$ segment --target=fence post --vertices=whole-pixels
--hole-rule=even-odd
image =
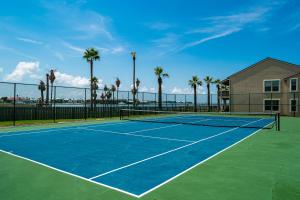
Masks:
[[[56,86],[54,86],[54,105],[53,103],[54,107],[53,106],[54,111],[53,121],[55,124],[56,120]]]
[[[232,110],[232,97],[230,92],[229,94],[229,111],[231,114]]]
[[[174,98],[175,104],[174,104],[176,112],[177,110],[177,95],[175,93]]]
[[[86,121],[87,119],[87,108],[86,95],[86,89],[85,87],[85,91],[84,102],[85,105],[84,110],[84,117]]]
[[[296,113],[295,113],[297,110],[297,101],[295,97],[296,97],[295,91],[293,94],[293,100],[295,103],[295,109],[293,109],[293,117],[297,116],[296,115]],[[291,105],[290,106],[291,108]]]
[[[187,106],[186,103],[186,94],[184,94],[185,98],[185,104],[184,108],[185,106],[185,112],[187,110],[186,107]]]
[[[16,124],[16,83],[14,83],[14,94],[13,109],[13,126],[17,125]]]
[[[130,97],[130,92],[127,92],[127,100],[128,110],[130,108],[129,105],[129,97],[130,99],[129,95]]]
[[[165,94],[166,98],[165,101],[165,105],[167,111],[168,109],[168,96],[169,95]]]
[[[272,92],[271,93],[271,113],[273,113],[273,99],[272,101],[273,97]]]
[[[154,93],[154,98],[155,106],[155,110],[157,110],[157,106],[156,97],[156,93]]]
[[[144,97],[144,93],[146,92],[142,92],[142,101],[143,109],[144,111],[145,104]]]
[[[251,112],[251,108],[250,97],[250,92],[248,95],[248,112]]]

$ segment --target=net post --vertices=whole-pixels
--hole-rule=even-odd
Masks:
[[[119,113],[120,117],[119,115],[121,121],[122,119],[122,110],[123,112],[122,108]]]

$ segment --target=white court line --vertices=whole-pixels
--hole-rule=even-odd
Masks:
[[[131,196],[134,197],[139,198],[138,195],[128,192],[124,190],[107,185],[102,183],[87,179],[87,178],[71,173],[66,171],[62,170],[59,169],[45,164],[28,158],[14,154],[10,152],[5,151],[0,149],[0,152],[25,160],[29,161],[34,163],[45,167],[62,173],[65,174],[81,179],[98,185],[108,188],[113,190],[118,191]]]
[[[219,152],[204,160],[195,165],[188,169],[173,177],[166,181],[143,193],[139,195],[134,194],[124,190],[117,188],[101,183],[82,177],[78,175],[55,168],[37,161],[32,160],[6,151],[0,149],[0,152],[2,152],[12,156],[26,160],[45,167],[62,173],[65,174],[90,182],[113,190],[118,191],[131,196],[133,197],[140,198],[145,195],[154,190],[169,182],[179,176],[183,174],[197,166],[210,159],[214,157],[228,149],[232,147],[246,139],[263,129],[259,129],[250,135],[235,143]],[[269,125],[269,124],[265,126],[265,127]]]
[[[60,128],[58,129],[56,128],[52,130],[34,130],[34,133],[33,131],[31,132],[27,131],[29,132],[26,131],[26,133],[20,133],[12,134],[0,135],[0,138],[5,137],[17,136],[24,135],[36,134],[41,133],[48,132],[59,131],[63,131],[77,128],[75,127],[70,127],[66,128]],[[22,132],[24,131],[19,131]]]
[[[90,124],[92,125],[85,124],[68,127],[56,127],[41,129],[32,130],[16,131],[0,132],[0,138],[5,137],[15,136],[26,135],[41,133],[48,132],[59,131],[63,131],[68,130],[77,129],[80,127],[98,127],[118,125],[122,125],[122,124],[126,123],[126,122],[114,122],[116,123],[110,122],[105,122],[107,123],[99,124]],[[17,132],[14,134],[4,134],[7,133],[11,133],[13,132]],[[127,123],[137,123],[135,122],[127,122]],[[18,133],[18,132],[22,132],[23,133]],[[4,135],[1,135],[2,134]]]
[[[80,129],[93,131],[98,132],[112,133],[113,134],[122,135],[138,137],[154,139],[164,140],[173,141],[185,142],[192,143],[196,141],[187,140],[172,138],[161,137],[153,136],[141,135],[135,134],[131,134],[138,131],[128,132],[124,133],[120,132],[106,130],[96,129],[98,130],[93,129],[83,128],[78,128]],[[176,126],[179,126],[177,125],[179,124],[165,127],[154,128],[152,129],[146,129],[139,132],[146,131],[155,130],[159,129],[168,128]]]
[[[189,171],[198,166],[218,155],[229,149],[243,141],[257,133],[263,129],[264,128],[262,128],[258,130],[249,135],[242,139],[229,146],[218,152],[194,165],[178,174],[174,176],[160,184],[139,195],[138,194],[138,198],[140,198],[151,192],[160,187],[168,183],[178,177]],[[265,127],[266,127],[273,123],[272,122],[264,126]]]
[[[113,131],[98,129],[94,130],[96,129],[82,128],[77,128],[79,129],[102,132],[115,134],[131,136],[138,137],[148,138],[155,139],[167,140],[172,141],[176,141],[192,143],[196,141],[188,140],[186,140],[174,138],[159,137],[155,136],[151,136],[135,134],[134,133],[146,132],[149,131],[156,130],[173,127],[178,126],[184,125],[182,124],[174,124],[176,125],[172,125],[166,126],[153,128],[149,129],[145,129],[136,131],[128,132],[121,132]],[[203,120],[196,121],[194,122],[207,121],[210,119],[205,119]]]
[[[179,150],[196,144],[202,142],[219,136],[235,130],[241,128],[239,127],[235,127],[237,128],[233,128],[211,136],[206,138],[201,139],[189,144],[173,149],[147,158],[121,167],[103,173],[89,178],[91,180],[101,177],[126,168],[133,166],[146,161],[151,160],[158,157],[174,152]],[[242,126],[247,126],[247,125],[263,120],[261,119],[260,119],[253,122],[248,123]]]

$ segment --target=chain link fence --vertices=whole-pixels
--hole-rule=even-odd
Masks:
[[[156,110],[190,112],[194,111],[194,94],[162,94],[162,109],[158,108],[158,94],[147,92],[137,92],[136,97],[136,102],[133,102],[133,94],[129,91],[114,91],[109,99],[102,96],[106,92],[100,89],[96,91],[96,100],[91,104],[89,88],[66,87],[60,86],[49,86],[49,88],[41,91],[38,84],[28,84],[18,83],[0,82],[0,121],[12,121],[14,125],[16,121],[23,120],[51,120],[55,121],[63,119],[81,119],[118,117],[120,109],[131,109]],[[265,93],[233,94],[221,95],[213,94],[210,95],[210,105],[208,102],[208,98],[207,94],[197,94],[197,112],[206,112],[210,111],[215,112],[280,112],[284,115],[299,116],[299,103],[300,93],[292,92],[294,93]]]

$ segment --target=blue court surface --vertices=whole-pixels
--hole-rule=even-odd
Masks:
[[[8,153],[60,171],[130,195],[136,197],[140,197],[161,186],[220,152],[244,139],[259,130],[259,128],[223,127],[196,126],[181,124],[165,124],[146,122],[124,121],[118,122],[58,128],[44,129],[31,131],[9,132],[4,132],[0,133],[0,148],[2,152]],[[246,125],[251,124],[260,127],[273,123],[270,119],[248,118],[240,120]]]

